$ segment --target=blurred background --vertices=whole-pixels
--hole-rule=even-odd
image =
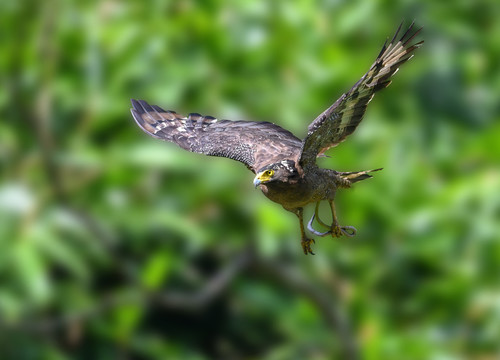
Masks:
[[[500,357],[500,67],[500,4],[496,1],[338,1],[127,1],[26,0],[0,2],[0,120],[0,350],[2,359],[335,359],[496,359]],[[314,257],[302,254],[297,218],[252,188],[253,175],[238,162],[192,154],[143,134],[130,117],[130,98],[139,98],[182,113],[196,112],[221,118],[274,121],[303,138],[308,124],[360,78],[373,62],[385,39],[392,35],[402,20],[425,27],[419,38],[426,43],[396,76],[392,85],[376,96],[356,133],[321,160],[319,165],[344,171],[384,167],[374,178],[339,193],[336,203],[341,224],[358,228],[358,235],[351,239],[317,238]]]

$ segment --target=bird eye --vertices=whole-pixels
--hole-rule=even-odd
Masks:
[[[274,173],[274,171],[270,170],[269,169],[266,173],[267,176],[272,176]]]

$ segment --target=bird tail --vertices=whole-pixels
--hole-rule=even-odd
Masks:
[[[382,168],[377,168],[377,169],[361,171],[351,172],[338,172],[337,174],[341,176],[344,179],[350,182],[351,184],[365,179],[372,178],[373,176],[369,174],[369,173],[382,170]]]

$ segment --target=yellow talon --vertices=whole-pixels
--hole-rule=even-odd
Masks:
[[[314,239],[304,238],[301,242],[303,250],[305,255],[312,254],[310,255],[315,255],[311,248],[311,244],[312,244],[316,243]]]

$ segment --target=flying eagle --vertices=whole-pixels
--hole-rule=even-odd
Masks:
[[[382,169],[362,171],[342,172],[317,167],[316,158],[332,147],[337,145],[353,132],[361,121],[367,106],[376,92],[388,86],[391,82],[390,78],[397,72],[399,67],[413,56],[413,52],[424,42],[409,43],[422,29],[413,31],[413,22],[405,33],[397,40],[401,24],[390,42],[386,41],[375,61],[368,71],[353,87],[322,113],[309,125],[307,135],[303,141],[289,131],[269,122],[219,120],[213,117],[192,113],[185,117],[173,111],[167,111],[156,105],[150,105],[144,100],[132,100],[131,113],[141,129],[153,137],[174,143],[186,150],[212,156],[224,157],[240,161],[256,174],[253,183],[271,200],[282,205],[285,210],[295,213],[300,222],[301,240],[302,247],[305,254],[312,254],[311,245],[315,241],[306,236],[303,220],[303,208],[310,203],[316,203],[315,211],[307,226],[308,230],[316,236],[354,236],[357,230],[351,226],[339,226],[333,201],[338,188],[349,188],[353,183],[372,177],[369,173]],[[321,200],[327,200],[331,208],[333,221],[331,225],[326,224],[318,218],[318,207]],[[319,224],[326,227],[329,231],[319,232],[312,227],[315,218]]]

